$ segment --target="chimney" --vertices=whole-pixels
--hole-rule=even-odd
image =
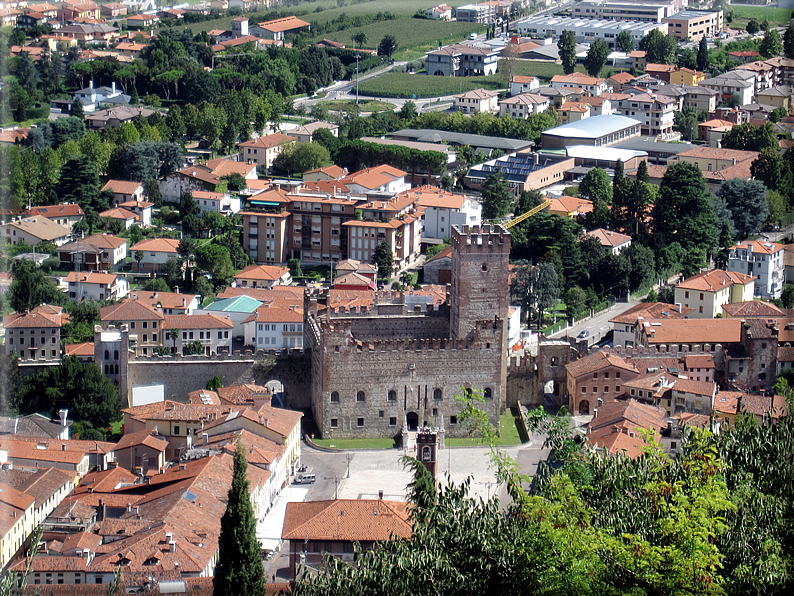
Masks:
[[[179,469],[182,470],[186,470],[187,466],[186,463],[180,463],[179,465]]]
[[[186,299],[184,298],[182,298],[182,308],[186,308]],[[177,291],[178,293],[178,289],[177,287]]]
[[[131,504],[128,503],[126,507],[126,510],[128,513],[132,511],[132,507]]]
[[[62,451],[66,451],[66,444],[64,443],[62,443],[61,448],[62,446]]]
[[[153,295],[153,298],[156,299],[158,298],[158,292],[155,291]]]
[[[179,294],[177,293],[179,293],[179,288],[177,285],[175,288],[175,293]]]
[[[379,500],[383,500],[383,490],[379,490],[378,494],[378,498]]]
[[[208,443],[208,433],[202,433],[202,445],[207,445]]]
[[[736,165],[736,159],[734,156],[732,159],[732,165]]]
[[[93,79],[91,79],[89,84],[89,88],[92,89],[94,88],[94,84]]]
[[[680,313],[681,311],[682,313],[682,304],[680,303],[675,303],[674,308],[675,311]]]
[[[114,80],[112,83],[112,92],[114,96],[116,93],[116,84]]]
[[[59,413],[61,424],[61,426],[66,427],[67,423],[68,409],[61,409],[60,408]]]

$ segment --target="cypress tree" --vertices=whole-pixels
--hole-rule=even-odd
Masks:
[[[234,475],[228,494],[227,508],[221,520],[221,531],[219,539],[219,553],[213,581],[213,596],[265,596],[265,582],[264,569],[261,558],[261,548],[255,534],[256,520],[251,502],[247,477],[247,465],[242,444],[238,443],[234,456]]]

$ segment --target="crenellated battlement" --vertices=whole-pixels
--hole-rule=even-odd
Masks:
[[[503,251],[506,243],[509,248],[510,234],[505,228],[500,225],[483,224],[482,226],[475,226],[463,225],[462,229],[458,226],[452,226],[451,244],[459,251],[468,253],[479,252]]]
[[[160,356],[156,354],[135,356],[130,354],[130,362],[142,363],[151,362],[157,363],[170,362],[174,363],[187,362],[191,363],[204,362],[250,362],[267,357],[278,358],[292,357],[303,358],[303,352],[298,349],[293,349],[285,348],[280,350],[274,349],[253,351],[248,349],[243,351],[237,350],[232,353],[224,352],[217,354],[209,355],[203,354],[191,355],[173,354]]]

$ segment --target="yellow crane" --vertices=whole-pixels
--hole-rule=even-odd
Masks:
[[[505,224],[501,225],[506,229],[508,229],[520,223],[536,214],[550,206],[552,202],[551,200],[544,200],[544,202],[530,210],[514,218]]]

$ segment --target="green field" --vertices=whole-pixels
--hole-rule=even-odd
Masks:
[[[485,77],[440,77],[417,74],[396,73],[390,72],[360,84],[358,92],[362,95],[401,98],[411,98],[415,95],[420,98],[452,95],[480,88],[493,89],[498,89],[506,87],[506,81],[503,75],[498,74]]]
[[[520,445],[522,442],[517,425],[517,421],[510,410],[500,416],[500,436],[498,446],[511,446]],[[479,446],[484,444],[481,438],[477,437],[469,438],[447,438],[445,442],[447,446],[452,447]]]
[[[733,29],[744,29],[748,21],[755,18],[759,23],[766,19],[772,24],[777,24],[784,25],[789,23],[792,15],[792,9],[767,7],[761,6],[737,5],[732,5],[734,16],[732,23],[725,25]]]
[[[355,101],[339,100],[329,100],[331,101],[319,102],[320,106],[330,111],[344,112],[353,113],[359,111],[363,113],[370,112],[392,111],[398,106],[388,102],[373,100],[361,100],[357,105]]]

